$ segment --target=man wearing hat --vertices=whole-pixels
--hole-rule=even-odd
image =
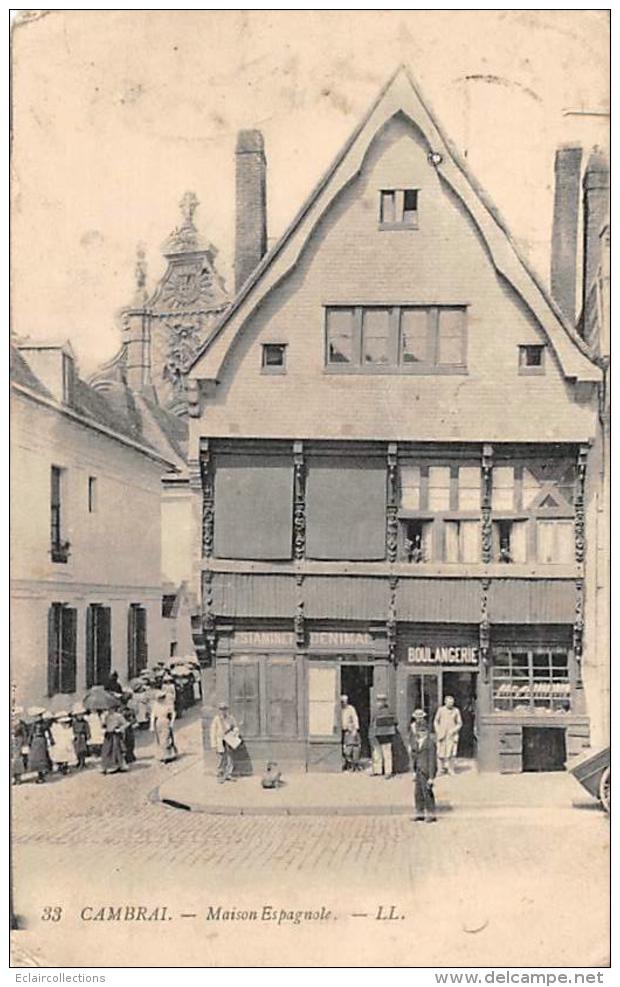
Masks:
[[[424,710],[419,708],[414,710],[410,730],[410,750],[412,770],[415,774],[414,798],[415,802],[415,821],[436,822],[436,809],[433,788],[433,784],[437,771],[437,750],[435,738],[429,731]]]
[[[372,763],[372,775],[382,775],[387,779],[392,778],[392,744],[396,731],[396,719],[389,708],[387,694],[377,694],[377,705],[370,722],[369,731],[369,738],[371,743]]]
[[[72,716],[73,740],[77,763],[79,769],[84,769],[86,766],[86,758],[88,754],[88,747],[91,737],[90,726],[85,718],[86,714],[86,710],[83,705],[78,703],[73,706],[72,711]]]
[[[230,714],[228,704],[223,701],[218,704],[218,713],[214,716],[211,726],[210,735],[211,745],[218,755],[217,776],[219,783],[236,780],[233,776],[234,765],[231,752],[234,747],[234,742],[239,736],[239,729],[235,718]]]

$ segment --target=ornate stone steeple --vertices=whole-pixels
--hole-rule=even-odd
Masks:
[[[186,192],[180,202],[182,221],[172,232],[163,245],[163,252],[168,262],[167,270],[149,301],[152,331],[152,379],[161,402],[177,413],[186,414],[185,375],[193,358],[209,334],[216,320],[230,302],[223,283],[213,264],[217,253],[214,246],[199,234],[194,221],[194,216],[199,204],[194,192]]]
[[[134,390],[154,393],[159,404],[178,415],[187,415],[185,377],[193,358],[210,333],[216,321],[230,303],[222,278],[214,267],[217,250],[197,229],[194,217],[199,204],[196,194],[188,190],[180,200],[181,220],[163,244],[162,250],[168,267],[151,295],[147,289],[147,270],[144,246],[138,245],[135,270],[135,291],[131,305],[122,311],[123,343],[120,353],[91,378],[93,385],[104,385],[107,380],[122,378]]]

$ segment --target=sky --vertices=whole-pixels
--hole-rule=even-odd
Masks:
[[[502,213],[515,240],[544,281],[548,282],[555,150],[559,143],[582,143],[586,157],[594,143],[607,148],[609,96],[608,12],[604,11],[54,11],[26,16],[13,30],[12,259],[12,322],[14,333],[47,340],[71,340],[83,374],[110,358],[120,346],[118,313],[132,298],[136,247],[145,244],[150,289],[166,269],[160,246],[179,221],[179,202],[186,189],[198,194],[197,228],[219,249],[216,266],[232,290],[234,207],[234,145],[239,128],[259,128],[264,133],[267,159],[268,230],[270,243],[281,234],[399,64],[407,64],[448,137],[466,155],[471,170]]]

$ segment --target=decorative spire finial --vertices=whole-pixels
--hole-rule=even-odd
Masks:
[[[137,244],[136,251],[135,278],[135,284],[136,286],[134,298],[134,305],[141,305],[145,303],[147,299],[146,283],[147,275],[147,268],[144,244],[141,242]]]
[[[193,226],[193,216],[199,204],[199,200],[193,191],[186,191],[180,202],[180,206],[184,221],[183,225]]]
[[[194,192],[186,191],[179,204],[181,209],[182,219],[181,225],[175,228],[164,244],[164,255],[168,256],[176,254],[207,250],[213,252],[212,246],[198,234],[194,221],[194,215],[199,204],[199,200]]]

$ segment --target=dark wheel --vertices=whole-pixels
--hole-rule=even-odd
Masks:
[[[610,813],[611,793],[611,769],[608,767],[603,773],[599,787],[599,798],[605,810],[608,814]]]

